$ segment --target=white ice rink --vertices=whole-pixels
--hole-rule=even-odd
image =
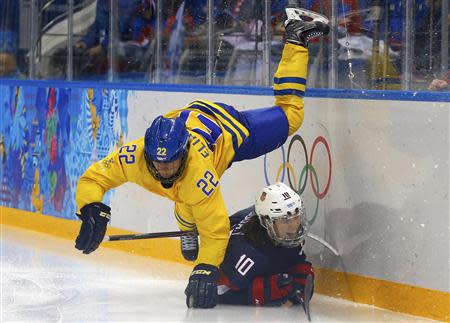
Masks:
[[[102,248],[87,256],[75,251],[73,242],[43,234],[13,228],[1,225],[1,322],[144,322],[148,321],[159,322],[307,322],[306,318],[301,307],[281,308],[264,308],[220,305],[211,310],[187,309],[185,305],[184,290],[190,270],[187,266],[135,256],[128,253]],[[434,322],[423,318],[409,316],[315,294],[312,300],[311,307],[313,322]]]

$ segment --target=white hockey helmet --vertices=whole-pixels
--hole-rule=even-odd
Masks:
[[[255,201],[255,211],[259,218],[260,224],[266,229],[269,236],[276,244],[286,247],[296,247],[303,243],[308,229],[305,210],[303,202],[300,196],[292,189],[283,183],[279,182],[269,186],[265,187],[257,193]]]

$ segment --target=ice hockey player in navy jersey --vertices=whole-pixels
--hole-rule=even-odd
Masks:
[[[231,225],[231,234],[224,260],[220,267],[220,275],[218,287],[218,303],[231,304],[270,306],[277,306],[288,302],[305,306],[305,285],[308,278],[309,283],[306,292],[307,304],[311,298],[314,274],[311,263],[307,261],[302,249],[308,228],[303,202],[300,196],[285,184],[277,183],[264,188],[257,194],[254,206],[240,211],[230,217]]]

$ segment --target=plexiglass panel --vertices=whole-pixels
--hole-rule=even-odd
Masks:
[[[264,19],[265,1],[258,0],[249,0],[247,1],[223,1],[217,9],[216,16],[216,32],[218,43],[216,51],[216,72],[219,80],[222,79],[224,84],[231,85],[263,85],[263,70],[264,30],[266,26]]]
[[[1,0],[0,5],[0,78],[23,78],[26,76],[22,73],[27,71],[23,68],[25,64],[24,59],[24,55],[20,55],[19,42],[19,21],[20,17],[19,4],[16,0]]]
[[[207,0],[188,0],[184,1],[170,0],[164,0],[162,8],[162,16],[164,20],[162,35],[162,62],[161,81],[164,83],[181,83],[202,84],[206,84],[206,78],[208,54],[208,45]]]
[[[329,17],[332,28],[330,36],[310,41],[309,46],[309,62],[308,87],[315,88],[442,90],[449,91],[449,19],[448,0],[374,0],[183,0],[1,0],[0,8],[0,77],[17,78],[156,83],[178,83],[270,86],[279,60],[285,39],[283,23],[285,19],[284,9],[287,5],[300,3],[301,7],[321,13]]]

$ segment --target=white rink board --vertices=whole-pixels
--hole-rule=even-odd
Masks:
[[[328,142],[332,161],[332,175],[328,192],[320,201],[316,218],[310,230],[335,246],[342,255],[341,260],[316,242],[309,241],[306,252],[315,265],[396,282],[449,292],[449,118],[450,102],[426,102],[305,98],[305,121],[299,132],[305,141],[309,156],[314,139],[321,135]],[[129,134],[125,142],[142,136],[153,118],[169,110],[181,107],[199,98],[231,104],[239,110],[271,106],[275,100],[271,96],[180,93],[172,92],[130,91],[128,101],[128,120]],[[173,203],[132,184],[126,184],[116,190],[112,197],[113,226],[140,232],[152,232],[177,229],[173,214]],[[233,164],[221,179],[222,191],[230,214],[251,204],[257,189],[266,184],[264,173],[264,157]],[[313,164],[318,176],[320,192],[324,189],[329,169],[326,153],[323,144],[318,144],[315,150]],[[267,171],[269,180],[273,182],[282,159],[281,148],[267,156]],[[312,191],[309,175],[304,195],[310,220],[316,207],[316,198]],[[298,142],[292,161],[299,177],[299,167],[304,165],[302,149]],[[286,154],[290,138],[284,146]],[[288,182],[286,175],[283,182]]]

